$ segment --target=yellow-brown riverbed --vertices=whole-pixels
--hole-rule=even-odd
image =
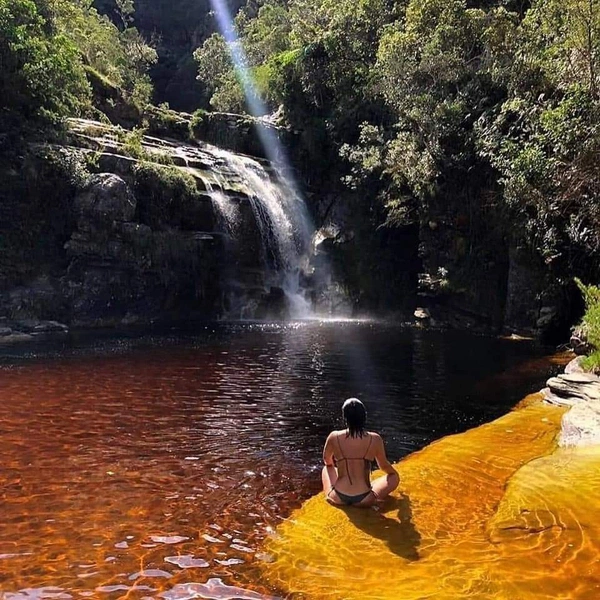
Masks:
[[[561,599],[596,600],[600,595],[600,448],[562,449],[555,447],[563,408],[546,405],[535,399],[496,421],[461,434],[444,438],[398,464],[402,485],[380,512],[330,507],[320,494],[307,502],[280,526],[268,549],[274,560],[264,567],[266,579],[286,593],[297,593],[303,598],[347,600],[486,599],[494,600]]]

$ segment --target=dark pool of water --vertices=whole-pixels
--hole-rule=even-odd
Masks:
[[[256,563],[269,558],[261,554],[262,541],[291,510],[319,489],[320,454],[325,435],[340,424],[340,404],[346,397],[357,396],[367,404],[370,426],[384,435],[389,455],[394,461],[438,438],[489,421],[510,409],[523,395],[538,388],[558,368],[547,358],[549,351],[531,344],[451,332],[436,332],[366,323],[312,323],[308,324],[208,326],[195,334],[174,333],[155,337],[72,338],[62,345],[29,351],[5,349],[0,359],[0,483],[3,516],[0,522],[0,600],[28,598],[257,598],[278,593],[262,587]]]

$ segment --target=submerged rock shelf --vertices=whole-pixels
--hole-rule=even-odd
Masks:
[[[563,598],[589,600],[600,596],[600,526],[595,516],[600,508],[600,447],[558,447],[561,419],[568,408],[544,403],[540,394],[529,397],[518,409],[493,422],[467,432],[442,439],[398,464],[402,485],[380,512],[331,508],[320,494],[307,502],[279,528],[268,549],[274,560],[263,568],[269,582],[286,592],[301,592],[305,598],[358,599],[502,599],[550,599]]]

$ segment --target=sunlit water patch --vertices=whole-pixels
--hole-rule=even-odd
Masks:
[[[285,517],[318,490],[321,447],[328,430],[339,424],[339,405],[346,396],[359,396],[368,404],[370,424],[384,434],[391,458],[395,460],[439,437],[485,422],[507,411],[529,388],[538,387],[556,367],[531,345],[455,333],[428,332],[366,323],[308,323],[287,325],[211,326],[196,335],[107,339],[71,339],[63,347],[5,351],[0,373],[0,484],[3,496],[0,529],[0,599],[13,600],[24,598],[279,598],[283,592],[263,578],[260,567],[270,560],[264,543]]]
[[[308,501],[276,530],[278,534],[266,543],[273,560],[263,566],[264,574],[276,587],[306,599],[387,600],[457,600],[471,598],[479,600],[591,600],[600,597],[600,528],[595,517],[600,509],[600,450],[596,448],[556,449],[556,439],[564,409],[537,402],[463,434],[444,438],[398,464],[401,486],[378,512],[332,508],[318,495]]]

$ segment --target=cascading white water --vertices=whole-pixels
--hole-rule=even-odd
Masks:
[[[203,142],[188,145],[165,139],[143,136],[143,149],[161,165],[166,158],[176,168],[190,175],[211,200],[214,219],[206,219],[207,223],[218,231],[229,259],[220,269],[217,289],[222,292],[222,309],[231,318],[305,318],[314,316],[313,306],[319,307],[319,314],[323,314],[322,290],[327,288],[328,270],[322,260],[314,261],[312,238],[314,232],[304,201],[294,185],[273,162],[281,158],[282,152],[270,152],[271,162],[228,151]],[[70,119],[71,132],[88,140],[89,127],[100,133],[94,139],[106,150],[119,155],[122,151],[121,137],[110,126],[92,121]],[[203,211],[206,206],[201,200],[193,211]],[[198,212],[192,218],[194,226],[198,226]],[[279,146],[274,136],[271,150]],[[311,302],[305,297],[310,293]]]
[[[212,181],[205,182],[224,231],[235,239],[239,225],[240,213],[239,206],[231,196],[232,185],[249,202],[257,227],[260,233],[262,258],[267,284],[280,287],[286,295],[290,317],[299,319],[311,316],[310,304],[304,296],[300,283],[301,272],[307,268],[312,232],[304,202],[279,172],[271,173],[258,161],[247,156],[240,155],[212,146],[209,151],[216,160],[211,170]]]
[[[219,217],[219,225],[230,236],[235,237],[238,228],[240,216],[238,207],[235,201],[229,197],[220,189],[216,189],[212,186],[207,186],[210,197],[216,209],[216,212]]]

